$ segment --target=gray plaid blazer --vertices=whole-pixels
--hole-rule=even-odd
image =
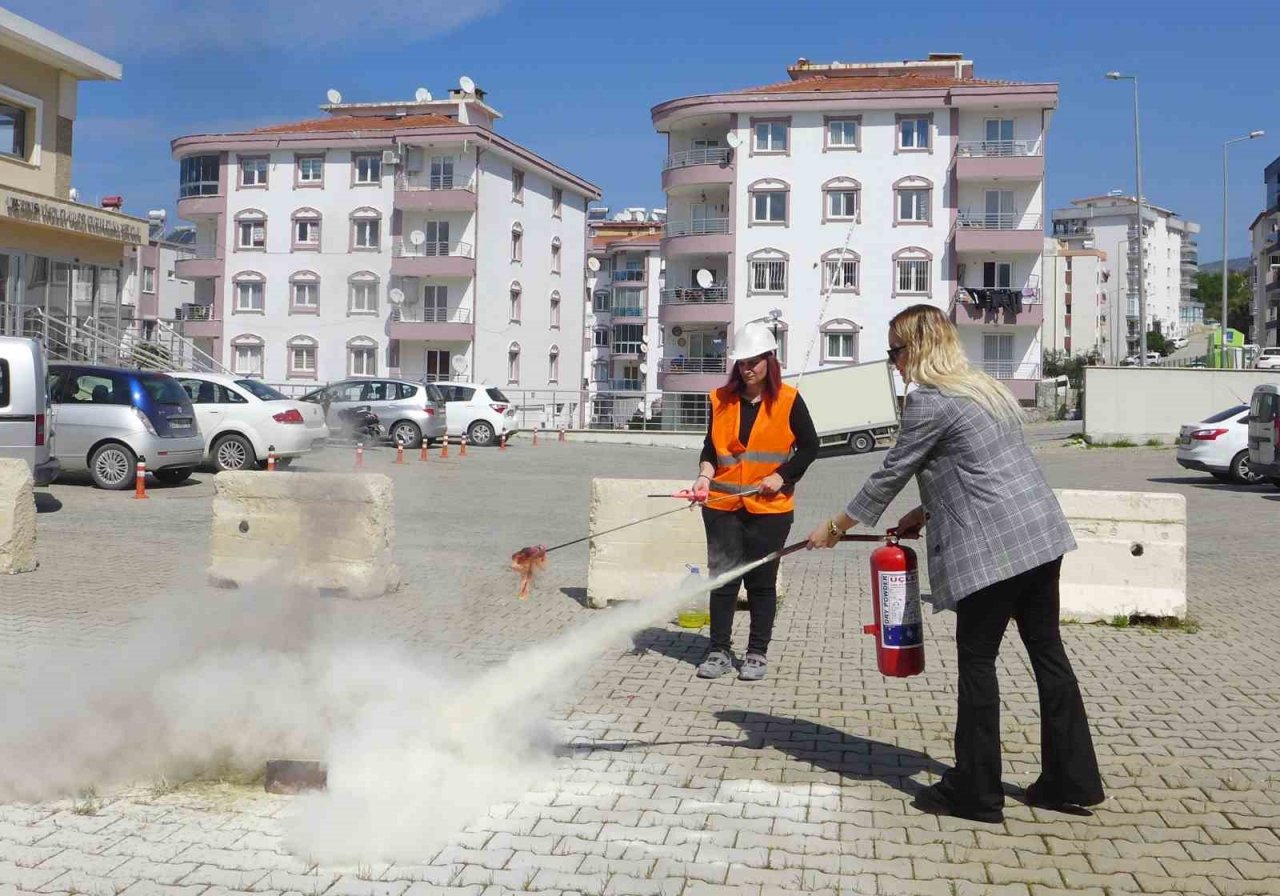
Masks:
[[[1076,547],[1068,522],[1017,424],[998,421],[970,399],[947,395],[932,387],[919,387],[906,397],[897,444],[887,453],[882,469],[873,474],[847,508],[848,515],[866,526],[876,526],[885,509],[914,474],[928,519],[925,531],[930,582],[933,596],[952,603],[978,590],[1058,558]]]

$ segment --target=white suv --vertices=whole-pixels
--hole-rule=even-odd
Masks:
[[[1255,369],[1280,369],[1280,347],[1267,347],[1262,349],[1255,359],[1254,366]]]
[[[496,387],[469,382],[453,381],[444,381],[433,384],[443,393],[446,405],[447,436],[457,440],[465,433],[470,444],[481,446],[492,445],[505,434],[513,432],[516,412],[514,404]]]

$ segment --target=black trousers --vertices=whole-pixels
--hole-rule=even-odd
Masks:
[[[1028,653],[1036,681],[1040,706],[1042,770],[1038,783],[1044,793],[1065,802],[1088,806],[1102,801],[1104,792],[1079,686],[1061,640],[1059,625],[1059,577],[1062,560],[1058,559],[970,594],[957,603],[958,715],[955,733],[956,767],[944,774],[938,788],[957,805],[980,809],[1000,808],[1005,800],[1001,784],[1000,699],[995,661],[1008,623],[1013,618]]]
[[[708,562],[711,575],[715,577],[747,562],[761,558],[784,547],[795,515],[791,512],[779,514],[753,514],[744,509],[733,511],[721,511],[703,507],[703,518],[708,548]],[[772,633],[777,603],[777,573],[779,562],[776,558],[713,590],[710,595],[710,618],[711,648],[730,651],[733,620],[740,583],[746,585],[751,623],[747,652],[766,655]]]

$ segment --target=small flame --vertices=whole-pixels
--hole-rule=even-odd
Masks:
[[[513,554],[511,560],[511,568],[520,574],[519,599],[526,600],[536,572],[546,566],[547,560],[547,551],[544,545],[524,547]]]

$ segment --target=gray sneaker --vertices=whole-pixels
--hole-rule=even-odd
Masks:
[[[767,671],[767,660],[765,656],[757,653],[748,653],[741,666],[738,676],[740,680],[749,681],[758,681],[765,678]]]
[[[733,658],[730,652],[722,650],[711,650],[697,670],[697,677],[707,679],[716,679],[733,669]]]

